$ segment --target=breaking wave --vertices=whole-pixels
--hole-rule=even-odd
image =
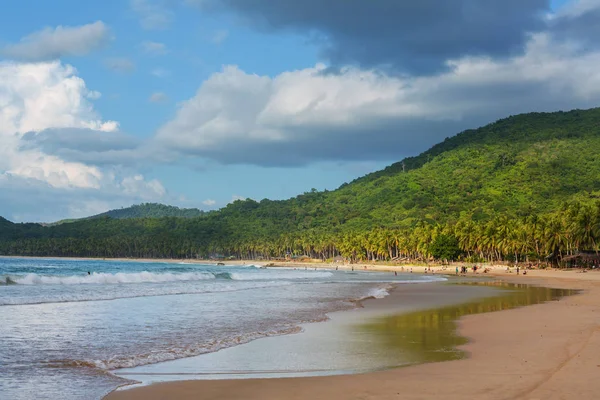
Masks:
[[[115,356],[109,359],[101,360],[71,360],[69,359],[48,361],[44,366],[52,368],[79,367],[96,368],[101,370],[108,371],[125,368],[130,368],[190,357],[213,352],[246,343],[260,338],[285,335],[301,332],[302,329],[298,326],[294,326],[262,332],[255,332],[222,339],[215,339],[206,343],[171,348],[159,350],[145,354],[125,355]]]
[[[389,294],[390,287],[386,287],[384,288],[380,287],[378,288],[374,288],[370,290],[366,298],[370,298],[381,299],[388,296],[390,293]]]
[[[324,278],[332,276],[332,272],[293,272],[281,271],[273,272],[269,271],[261,272],[196,272],[174,273],[169,272],[157,273],[145,271],[133,273],[94,273],[81,275],[61,276],[40,275],[32,273],[22,276],[10,276],[2,278],[3,284],[32,285],[70,285],[93,284],[102,285],[144,283],[155,283],[197,281],[219,279],[240,281],[289,280]]]

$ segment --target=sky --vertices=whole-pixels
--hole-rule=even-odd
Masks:
[[[419,0],[102,0],[22,0],[3,4],[0,16],[0,215],[13,221],[45,222],[86,216],[143,202],[156,202],[207,210],[218,209],[237,199],[285,199],[313,189],[332,190],[358,177],[425,150],[445,138],[517,113],[600,107],[600,0]]]

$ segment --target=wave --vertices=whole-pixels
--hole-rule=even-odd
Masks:
[[[264,272],[254,271],[238,273],[234,272],[226,273],[230,275],[230,279],[242,281],[271,279],[292,280],[296,280],[326,278],[334,276],[332,272],[306,271],[283,271],[265,270]]]
[[[0,306],[15,306],[54,303],[63,303],[97,301],[105,301],[146,297],[181,295],[188,295],[212,293],[231,292],[291,285],[292,283],[288,281],[258,281],[256,282],[249,282],[243,285],[235,284],[230,285],[216,284],[187,286],[187,287],[167,285],[153,288],[142,287],[137,289],[131,288],[124,288],[114,291],[80,291],[61,293],[52,292],[29,296],[16,296],[0,297]]]
[[[111,284],[134,283],[158,283],[184,281],[194,281],[212,279],[216,279],[213,274],[205,272],[175,273],[155,273],[145,271],[137,273],[93,273],[89,275],[56,276],[40,275],[33,273],[28,274],[23,277],[6,277],[17,284],[26,285],[69,285],[92,284]]]
[[[223,339],[215,339],[207,343],[157,350],[146,354],[115,356],[109,359],[103,360],[73,360],[69,359],[59,360],[51,360],[45,363],[45,366],[51,368],[67,368],[71,367],[76,368],[82,367],[91,368],[96,368],[105,371],[112,371],[125,368],[130,368],[190,357],[213,352],[246,343],[260,338],[285,335],[301,332],[302,328],[297,326],[275,329],[264,332],[255,332]]]
[[[367,298],[381,299],[386,297],[390,294],[389,292],[390,288],[389,287],[385,288],[379,287],[380,288],[375,288],[371,289],[368,293]]]
[[[100,285],[146,283],[161,283],[174,282],[197,281],[217,279],[240,281],[289,280],[324,278],[332,276],[331,272],[292,272],[274,271],[224,272],[195,272],[173,273],[169,272],[157,273],[144,271],[133,273],[95,273],[90,274],[65,276],[51,275],[41,275],[34,273],[30,273],[24,276],[8,276],[1,280],[6,284],[29,285],[71,285],[94,284]]]

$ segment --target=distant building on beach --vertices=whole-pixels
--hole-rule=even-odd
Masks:
[[[561,266],[569,268],[585,268],[594,267],[598,268],[600,265],[600,253],[596,251],[584,250],[585,251],[580,251],[576,254],[563,257],[560,261]]]

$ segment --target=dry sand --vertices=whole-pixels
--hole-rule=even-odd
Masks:
[[[459,321],[459,333],[471,339],[469,344],[463,347],[471,355],[463,360],[422,365],[359,375],[303,378],[172,382],[115,392],[108,396],[107,400],[220,399],[252,400],[315,399],[343,400],[432,399],[480,399],[484,400],[509,399],[600,399],[600,272],[583,273],[556,271],[534,271],[525,276],[504,273],[499,268],[497,273],[505,280],[565,288],[583,289],[583,293],[553,302],[500,312],[467,316]]]

